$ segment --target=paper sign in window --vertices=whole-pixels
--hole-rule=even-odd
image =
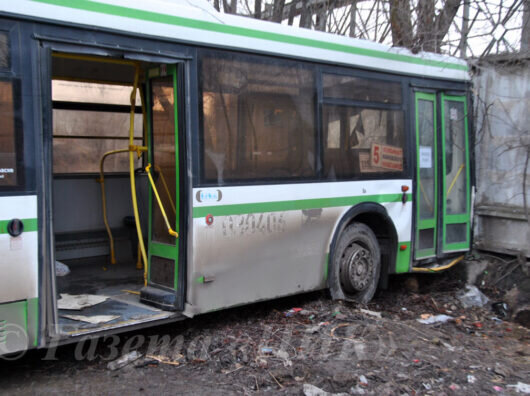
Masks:
[[[432,168],[432,148],[427,146],[420,146],[419,151],[419,164],[420,168]]]

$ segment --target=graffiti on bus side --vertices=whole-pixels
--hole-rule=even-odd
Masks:
[[[257,234],[266,234],[281,233],[285,231],[286,223],[283,213],[270,212],[272,213],[243,214],[245,215],[232,215],[224,217],[222,224],[223,236],[228,237],[234,237]]]

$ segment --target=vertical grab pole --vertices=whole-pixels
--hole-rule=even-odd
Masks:
[[[141,251],[142,258],[144,266],[144,285],[147,285],[147,257],[144,244],[143,236],[140,223],[137,201],[134,168],[134,151],[130,150],[129,153],[130,177],[131,187],[131,192],[134,214],[138,237],[138,241]],[[134,148],[134,123],[136,100],[136,92],[138,87],[140,70],[138,63],[136,66],[133,90],[130,97],[131,106],[130,119],[129,142],[129,148]]]

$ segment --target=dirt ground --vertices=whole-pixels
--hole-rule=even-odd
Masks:
[[[458,297],[465,285],[464,264],[443,274],[393,278],[388,290],[380,292],[369,306],[332,302],[325,292],[307,294],[214,313],[179,323],[53,349],[29,353],[15,361],[0,361],[0,388],[3,394],[64,394],[68,393],[111,394],[266,394],[325,395],[324,391],[332,393],[377,395],[447,395],[524,394],[530,382],[530,329],[497,317],[503,315],[492,311],[491,304],[503,298],[502,292],[481,280],[488,274],[486,269],[479,270],[478,282],[490,297],[490,302],[483,307],[464,308]],[[135,351],[141,357],[120,369],[110,370],[108,364],[129,351]],[[446,323],[421,324],[417,319],[428,319],[440,314],[452,316]],[[319,394],[311,385],[323,391]]]

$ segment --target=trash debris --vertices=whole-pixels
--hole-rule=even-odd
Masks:
[[[327,392],[313,385],[309,384],[304,384],[303,387],[303,391],[305,396],[346,396],[349,394],[347,393],[333,393]]]
[[[318,332],[320,330],[321,326],[317,325],[318,326],[312,326],[306,329],[305,332],[306,333],[310,334],[314,334]]]
[[[514,388],[514,389],[517,393],[521,393],[530,394],[530,385],[526,384],[527,383],[518,382],[517,384],[513,385],[507,385],[508,388]]]
[[[293,308],[284,313],[286,317],[290,317],[302,311],[302,308]]]
[[[360,312],[365,314],[368,315],[381,319],[382,317],[380,312],[377,312],[361,308],[360,311]]]
[[[446,315],[442,314],[436,315],[427,314],[430,316],[423,317],[425,316],[423,314],[420,319],[417,319],[417,321],[423,324],[427,324],[444,323],[448,321],[453,319],[453,317]]]
[[[467,292],[461,294],[458,298],[462,304],[464,308],[468,308],[476,306],[481,307],[485,305],[489,300],[476,286],[472,285],[466,285]]]
[[[86,294],[76,295],[72,295],[64,293],[60,293],[60,298],[57,303],[58,305],[58,309],[67,310],[79,310],[99,304],[107,300],[109,297],[101,295],[92,295]]]
[[[432,387],[431,385],[427,383],[424,383],[422,384],[425,389],[429,391],[433,388]]]
[[[265,355],[272,355],[273,351],[273,349],[269,347],[262,347],[261,349],[261,353]]]
[[[343,320],[347,319],[347,316],[344,314],[339,312],[335,315],[335,319],[339,320]]]
[[[56,276],[61,277],[68,275],[71,272],[68,266],[65,264],[59,261],[55,261],[55,270]]]
[[[448,387],[452,390],[455,391],[460,389],[460,386],[454,383],[453,383]]]
[[[367,378],[363,375],[362,374],[359,378],[359,381],[360,385],[364,386],[368,386],[368,382]]]
[[[275,356],[283,360],[283,363],[285,367],[291,367],[293,363],[292,362],[289,358],[291,358],[290,357],[289,353],[284,350],[280,349],[278,350],[276,350],[273,352]]]
[[[350,392],[356,395],[364,395],[366,392],[363,388],[357,385],[356,387],[352,387],[350,390]]]
[[[114,371],[122,368],[135,361],[141,357],[142,356],[138,351],[134,351],[129,353],[128,353],[113,361],[109,363],[108,362],[107,368],[112,371]]]
[[[476,381],[476,377],[472,375],[467,375],[467,382],[471,384],[474,384]]]
[[[149,359],[156,361],[160,363],[171,365],[178,366],[181,364],[178,360],[172,359],[166,356],[156,355],[146,355],[146,358]],[[181,357],[183,356],[181,355],[180,355]]]
[[[121,317],[118,315],[98,315],[94,316],[74,315],[61,315],[61,317],[77,321],[80,321],[93,324],[98,324],[107,323],[117,319]]]
[[[493,311],[497,316],[499,318],[503,319],[508,317],[509,313],[509,309],[508,305],[504,302],[496,302],[491,305]]]
[[[280,350],[276,350],[273,352],[275,356],[276,356],[282,359],[288,359],[289,357],[289,353],[281,349]]]
[[[505,390],[501,387],[496,385],[492,387],[494,388],[493,389],[498,392],[502,392]]]

